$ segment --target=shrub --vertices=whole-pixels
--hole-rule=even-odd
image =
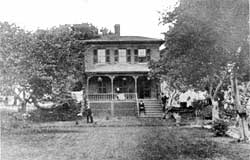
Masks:
[[[217,120],[215,121],[214,121],[212,129],[216,137],[217,136],[225,136],[228,129],[229,124],[227,124],[229,123],[223,120]]]
[[[58,105],[51,108],[40,108],[31,112],[30,115],[29,119],[32,121],[40,122],[57,121],[66,121],[75,120],[79,118],[77,115],[80,111],[81,105],[77,103],[73,100],[69,100],[61,105]]]

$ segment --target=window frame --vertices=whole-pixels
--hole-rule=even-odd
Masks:
[[[119,61],[117,62],[121,63],[127,63],[127,49],[121,48],[119,49],[118,50]],[[123,53],[124,53],[124,55],[120,55]],[[121,62],[121,60],[125,60],[123,61]],[[122,51],[124,52],[121,52]]]
[[[143,48],[139,48],[138,51],[138,63],[143,63],[141,64],[146,63],[148,62],[147,59],[147,49]],[[139,56],[139,52],[140,50],[144,50],[145,54],[145,56]]]

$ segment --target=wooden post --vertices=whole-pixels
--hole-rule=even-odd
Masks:
[[[135,81],[135,88],[136,100],[137,114],[138,118],[139,116],[139,110],[138,101],[137,88],[137,82],[138,76],[133,76],[133,77]]]
[[[137,82],[138,76],[133,76],[133,77],[135,81],[135,92],[137,95]]]
[[[112,95],[111,104],[111,115],[114,116],[114,85],[113,84],[114,76],[110,76],[111,82],[111,91]]]

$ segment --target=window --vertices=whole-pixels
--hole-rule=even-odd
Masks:
[[[119,62],[122,63],[126,63],[126,49],[120,49],[118,50],[119,54]]]
[[[107,89],[105,83],[102,81],[98,81],[98,93],[107,93]]]
[[[141,63],[146,62],[146,50],[144,49],[139,49],[138,52],[138,62]]]
[[[93,62],[96,63],[101,63],[110,62],[110,57],[109,50],[101,49],[96,50],[96,48],[93,52]]]
[[[127,58],[127,62],[131,62],[131,50],[129,49],[127,49],[127,56],[126,54]]]
[[[148,61],[150,61],[150,49],[145,50],[147,49],[139,49],[137,52],[137,56],[136,54],[137,58],[137,61],[134,62],[144,63]]]
[[[106,63],[110,63],[110,50],[107,49],[106,52]]]
[[[97,59],[98,63],[105,63],[106,59],[105,53],[105,49],[99,49],[97,50],[98,58]]]

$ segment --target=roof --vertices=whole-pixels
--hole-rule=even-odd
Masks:
[[[83,41],[86,43],[141,43],[139,42],[148,43],[146,42],[151,43],[156,43],[160,44],[164,43],[164,40],[160,39],[151,38],[147,37],[135,36],[121,36],[113,35],[109,35],[107,36],[103,36],[100,38],[88,40]]]
[[[90,72],[94,73],[98,72],[99,73],[114,73],[118,72],[120,73],[137,72],[148,72],[150,71],[146,63],[138,64],[124,64],[118,63],[120,64],[99,64],[94,66],[96,67],[91,67],[89,70],[87,67],[86,72]]]

